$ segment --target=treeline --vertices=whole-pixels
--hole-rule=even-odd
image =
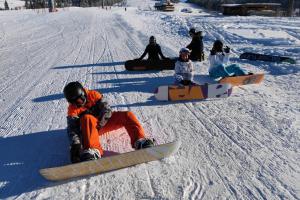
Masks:
[[[188,2],[193,3],[195,3],[210,10],[220,10],[221,8],[221,4],[233,4],[252,3],[260,3],[256,0],[188,0]],[[290,0],[264,0],[261,2],[266,3],[281,3],[282,7],[283,10],[287,9],[289,4]],[[293,0],[294,2],[294,8],[300,8],[300,0]]]
[[[110,6],[114,5],[114,4],[123,2],[123,0],[55,0],[55,7],[59,8],[64,7],[76,6],[81,7],[93,7]],[[48,0],[25,0],[25,6],[27,9],[31,9],[48,8],[49,3]]]

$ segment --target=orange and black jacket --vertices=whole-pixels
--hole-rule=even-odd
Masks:
[[[70,145],[76,144],[80,144],[81,142],[80,120],[80,117],[86,114],[90,114],[94,116],[99,119],[105,114],[103,113],[112,112],[110,107],[107,103],[103,101],[103,97],[102,94],[96,91],[92,90],[85,89],[86,97],[86,101],[85,105],[81,107],[77,107],[77,106],[73,104],[69,104],[68,108],[67,125],[67,131],[69,138]]]

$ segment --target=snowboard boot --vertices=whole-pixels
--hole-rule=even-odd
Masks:
[[[142,138],[138,140],[137,140],[134,145],[134,147],[136,150],[146,148],[153,147],[154,145],[154,141],[148,138]]]
[[[81,153],[80,160],[83,161],[96,160],[102,157],[101,156],[101,155],[98,149],[92,148],[88,148],[90,149],[86,149]]]
[[[186,86],[191,85],[192,82],[189,80],[182,80],[180,83],[181,85]]]

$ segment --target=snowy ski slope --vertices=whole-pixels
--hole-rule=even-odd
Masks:
[[[192,7],[194,13],[189,14],[180,12],[181,8],[191,6],[181,2],[173,13],[153,12],[148,7],[155,1],[139,1],[138,5],[129,0],[127,12],[121,7],[114,7],[110,10],[95,8],[75,8],[61,9],[56,13],[33,12],[29,10],[0,12],[0,194],[0,199],[160,199],[300,199],[300,136],[300,91],[300,18],[235,17],[225,17],[221,15],[208,13],[196,7]],[[66,104],[62,92],[65,83],[76,80],[81,82],[87,87],[102,92],[115,110],[130,110],[135,113],[146,130],[147,136],[156,138],[158,143],[163,143],[178,139],[182,141],[181,147],[175,156],[162,160],[103,174],[57,183],[48,182],[37,173],[40,168],[69,164],[68,142],[66,132]],[[215,39],[221,39],[232,48],[233,54],[232,62],[237,62],[250,71],[265,73],[265,81],[260,85],[252,85],[235,88],[231,97],[226,99],[185,102],[157,102],[153,96],[153,92],[157,86],[173,82],[173,71],[126,72],[123,65],[126,60],[136,58],[142,54],[150,36],[155,34],[165,56],[176,56],[180,48],[187,45],[190,41],[187,30],[192,26],[198,27],[205,32],[204,42],[206,57]],[[101,138],[102,143],[108,154],[130,151],[129,138],[123,128]],[[298,60],[296,65],[248,61],[240,61],[237,56],[244,51],[290,56]],[[200,63],[195,63],[196,81],[207,81],[208,60]]]

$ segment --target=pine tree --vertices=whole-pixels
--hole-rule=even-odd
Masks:
[[[5,0],[4,4],[5,10],[9,10],[9,7],[7,1]]]

